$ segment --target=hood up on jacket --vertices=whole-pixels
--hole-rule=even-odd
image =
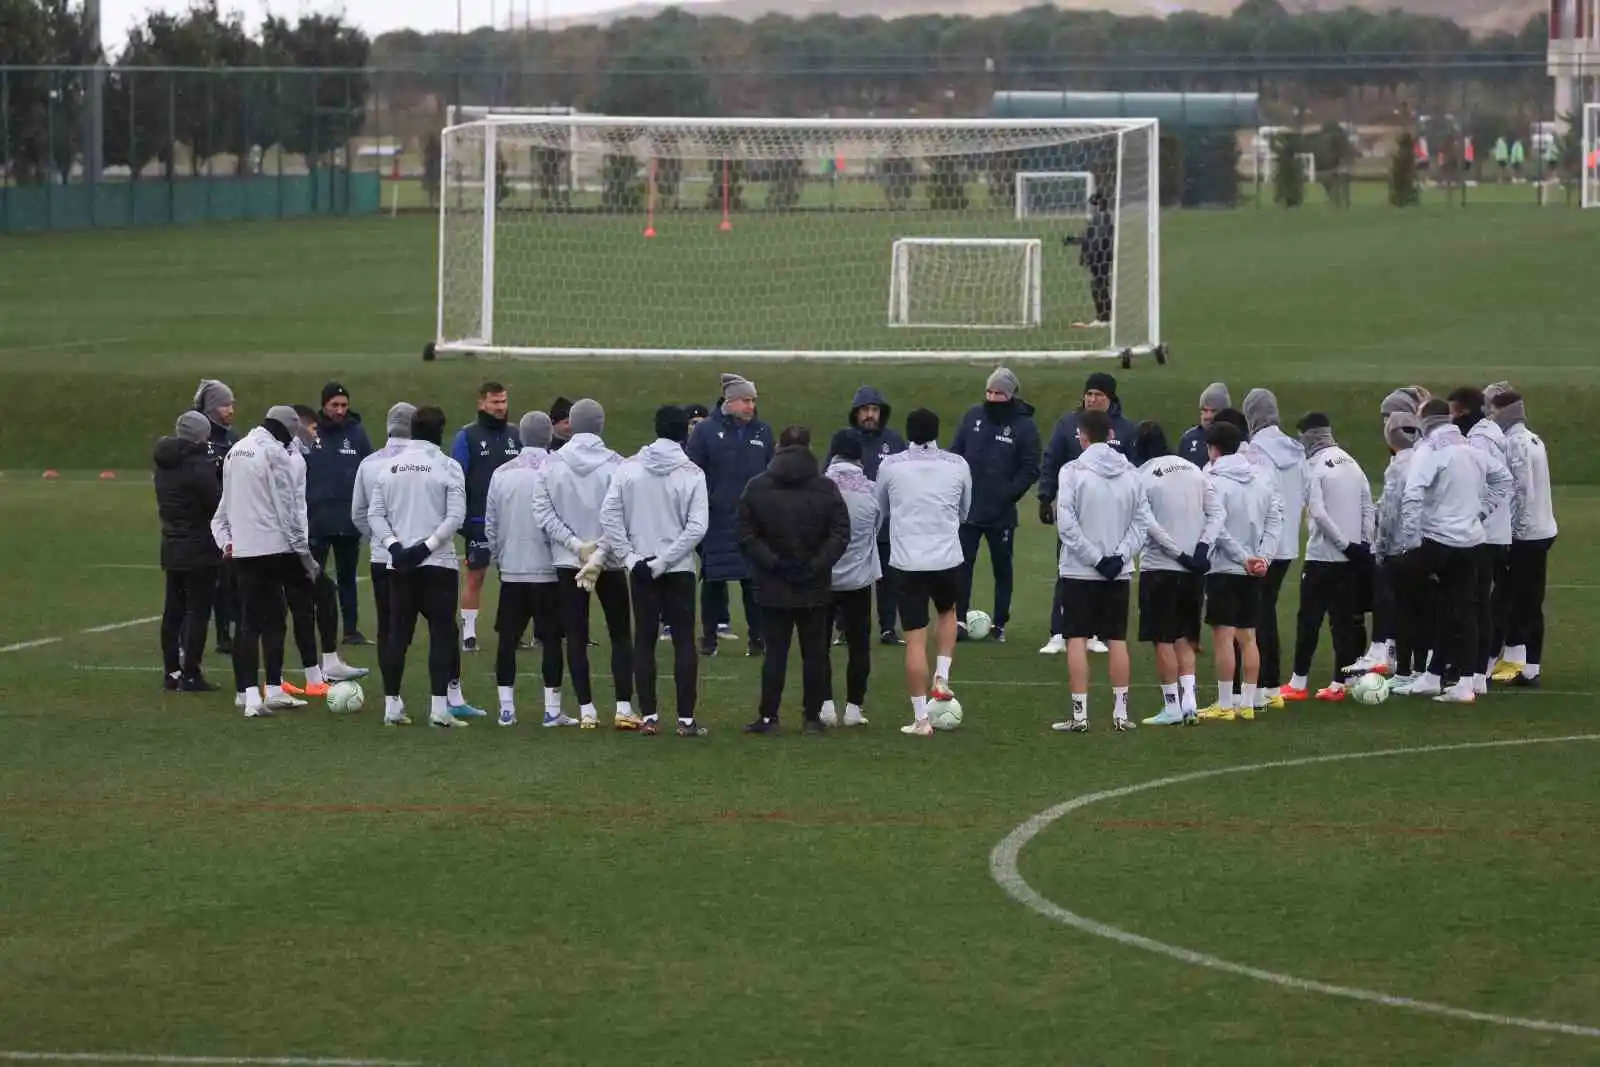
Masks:
[[[799,445],[790,445],[777,450],[767,469],[769,473],[778,484],[787,487],[800,486],[819,475],[819,466],[815,457],[807,447]]]
[[[205,443],[197,443],[175,436],[167,436],[159,439],[155,444],[153,451],[153,462],[157,467],[170,470],[178,467],[186,455],[200,455],[206,453]]]
[[[1301,442],[1283,433],[1277,426],[1263,427],[1250,438],[1250,446],[1259,453],[1267,457],[1275,468],[1282,470],[1299,466],[1306,458],[1305,449]]]
[[[1137,470],[1123,453],[1118,451],[1105,443],[1097,443],[1089,446],[1075,462],[1101,477],[1109,479],[1137,474]]]
[[[640,450],[638,456],[644,469],[652,475],[662,477],[670,476],[673,472],[683,467],[693,465],[682,445],[676,442],[662,438],[652,442]]]
[[[556,460],[567,465],[581,476],[586,476],[613,459],[616,454],[598,435],[587,433],[580,433],[572,436],[568,442],[560,451],[555,453]]]
[[[872,386],[861,386],[854,394],[847,424],[858,429],[857,419],[860,409],[865,406],[874,405],[880,408],[879,424],[876,432],[881,432],[891,425],[891,407],[881,391]]]
[[[1245,455],[1236,453],[1232,455],[1219,457],[1211,466],[1210,471],[1214,476],[1226,478],[1240,484],[1247,484],[1254,479],[1256,471]]]

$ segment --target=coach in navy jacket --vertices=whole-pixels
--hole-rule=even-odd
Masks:
[[[317,421],[316,436],[306,456],[306,497],[309,540],[313,557],[325,571],[330,549],[336,566],[340,605],[346,639],[350,643],[364,643],[358,624],[357,572],[360,566],[360,534],[351,517],[357,468],[374,451],[358,413],[349,408],[349,394],[340,382],[329,382],[322,389],[322,408]]]
[[[1076,459],[1083,451],[1077,436],[1078,421],[1082,411],[1090,409],[1108,411],[1112,425],[1112,439],[1106,443],[1124,455],[1137,467],[1142,461],[1136,450],[1137,425],[1124,416],[1115,378],[1108,373],[1097,372],[1088,376],[1079,408],[1060,417],[1044,454],[1038,484],[1041,523],[1054,526],[1054,504],[1058,489],[1058,478],[1061,468]]]
[[[1203,469],[1211,461],[1205,439],[1205,433],[1217,412],[1232,407],[1226,383],[1216,382],[1208,385],[1201,395],[1199,403],[1200,411],[1200,422],[1183,433],[1176,454]],[[1146,460],[1156,457],[1142,457]]]
[[[697,424],[686,445],[687,456],[706,473],[709,516],[707,533],[702,543],[701,655],[716,655],[716,626],[728,611],[728,581],[740,581],[749,635],[749,655],[761,654],[762,643],[751,573],[735,532],[740,500],[748,481],[765,471],[774,454],[774,437],[770,426],[756,416],[756,385],[736,374],[722,374],[722,402],[717,411]]]

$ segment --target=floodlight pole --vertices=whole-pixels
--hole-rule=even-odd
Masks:
[[[81,132],[83,181],[88,182],[99,182],[103,171],[103,119],[105,70],[101,48],[101,0],[86,0],[84,13],[87,36],[94,49],[93,57],[94,65],[89,74],[85,89],[88,99]]]

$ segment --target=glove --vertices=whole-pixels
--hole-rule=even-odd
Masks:
[[[578,572],[575,579],[576,584],[586,592],[594,590],[600,572],[603,568],[606,556],[604,552],[597,550],[590,556],[589,560]]]
[[[813,577],[812,569],[805,562],[794,559],[781,559],[779,563],[777,569],[779,575],[786,584],[796,586],[809,584]]]
[[[432,554],[431,550],[425,542],[419,542],[400,551],[398,558],[398,567],[402,570],[413,569],[423,564]]]
[[[1347,560],[1354,563],[1371,564],[1374,560],[1374,555],[1370,546],[1366,542],[1349,544],[1343,551]]]
[[[1095,565],[1094,569],[1108,580],[1115,580],[1120,576],[1125,562],[1121,556],[1105,556]]]
[[[1198,575],[1206,575],[1209,571],[1209,560],[1200,558],[1191,553],[1186,553],[1178,556],[1178,562],[1185,570]]]
[[[1055,523],[1055,509],[1054,502],[1041,499],[1039,501],[1039,520],[1042,524],[1051,525]]]
[[[403,564],[405,550],[403,545],[398,541],[396,541],[387,548],[391,559],[391,568],[397,570],[404,570],[404,562]]]
[[[648,560],[650,576],[654,579],[658,579],[666,572],[667,566],[666,561],[657,557],[652,557]]]
[[[321,569],[313,557],[309,552],[301,553],[299,558],[303,568],[308,578],[313,584],[316,583],[321,574]]]
[[[580,563],[588,563],[593,556],[597,549],[597,542],[591,541],[586,542],[581,542],[576,549],[576,553],[579,559]]]
[[[635,580],[642,582],[653,579],[658,576],[653,569],[655,557],[642,558],[635,563],[629,571]]]
[[[1190,553],[1191,557],[1201,569],[1196,573],[1206,573],[1209,569],[1209,557],[1210,545],[1204,542],[1198,542]]]

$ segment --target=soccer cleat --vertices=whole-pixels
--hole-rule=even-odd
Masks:
[[[708,728],[698,724],[695,720],[681,721],[677,723],[676,732],[678,737],[702,737],[709,733]]]
[[[466,728],[467,723],[457,718],[451,713],[456,709],[450,708],[443,712],[431,712],[429,718],[430,726],[442,728]]]
[[[838,725],[839,719],[834,701],[828,700],[823,702],[822,706],[819,712],[819,720],[827,726],[834,726]]]
[[[266,696],[262,705],[270,709],[287,709],[298,708],[307,706],[307,701],[298,698],[285,689],[282,693],[276,696]]]
[[[1308,689],[1285,685],[1280,688],[1279,697],[1283,702],[1306,702],[1312,697]]]
[[[1125,717],[1114,717],[1113,726],[1115,732],[1125,732],[1133,730],[1136,724],[1131,720]]]
[[[1004,626],[994,625],[991,631],[990,640],[997,643],[1005,643],[1005,630]]]
[[[464,637],[461,643],[461,651],[469,653],[476,653],[478,650],[478,642],[475,636]]]
[[[597,729],[598,725],[597,715],[585,712],[581,713],[580,728],[584,730],[592,730]]]
[[[1441,682],[1436,676],[1428,675],[1422,675],[1414,680],[1406,691],[1406,695],[1430,697],[1441,695],[1443,690]]]
[[[356,667],[345,663],[342,660],[323,670],[324,676],[328,681],[335,682],[360,679],[369,675],[369,669]]]
[[[1258,694],[1259,702],[1255,710],[1259,711],[1272,710],[1283,710],[1285,706],[1285,700],[1281,693],[1276,694]]]
[[[1257,709],[1250,707],[1243,707],[1235,709],[1234,713],[1237,718],[1247,721],[1253,721],[1257,716]]]
[[[744,726],[744,733],[765,735],[779,733],[780,723],[778,717],[761,717]]]
[[[1315,700],[1323,702],[1343,702],[1346,698],[1346,689],[1342,686],[1331,685],[1316,691]]]
[[[718,653],[718,647],[715,638],[701,640],[698,647],[699,655],[704,658],[715,657]]]
[[[802,735],[809,734],[821,735],[826,733],[830,729],[829,725],[824,723],[819,719],[804,719],[802,723]]]
[[[1051,729],[1056,732],[1075,733],[1082,733],[1090,731],[1087,719],[1071,719],[1053,723]]]
[[[1107,644],[1098,637],[1091,637],[1086,643],[1087,652],[1098,654],[1108,654],[1109,648]]]
[[[900,732],[906,735],[924,737],[932,737],[934,732],[930,719],[918,719],[900,728]]]
[[[1183,724],[1188,717],[1178,708],[1174,706],[1165,709],[1155,715],[1142,719],[1142,724],[1159,726]]]
[[[508,707],[500,708],[499,716],[497,721],[499,726],[506,727],[511,727],[517,725],[517,716],[514,708]]]
[[[653,716],[643,719],[638,727],[638,732],[644,736],[656,736],[659,732],[659,723],[656,717]]]
[[[880,630],[880,644],[884,646],[898,647],[904,645],[904,640],[893,628]]]
[[[364,646],[370,644],[369,640],[358,630],[351,630],[345,634],[342,643],[347,646]]]
[[[1451,704],[1471,704],[1476,702],[1476,694],[1473,690],[1470,681],[1464,684],[1459,683],[1432,698],[1435,702]]]
[[[397,716],[391,716],[386,713],[383,719],[383,726],[408,726],[412,724],[412,720],[408,716],[403,713]]]
[[[639,731],[645,720],[635,713],[619,711],[614,714],[614,728],[619,731]]]
[[[450,705],[447,710],[450,715],[456,720],[471,718],[485,717],[487,713],[483,710],[466,703]]]
[[[303,687],[297,686],[285,680],[281,687],[284,693],[294,697],[325,698],[329,688],[326,683],[309,683]]]
[[[842,631],[835,630],[831,642],[831,647],[840,647],[846,644],[845,636]]]
[[[1390,676],[1386,683],[1389,695],[1406,695],[1416,680],[1417,676],[1411,675],[1397,675]]]
[[[955,697],[946,679],[934,678],[928,697],[929,701],[949,701]]]
[[[1182,724],[1187,727],[1190,726],[1197,726],[1199,721],[1197,712],[1191,711],[1184,711],[1182,714]]]
[[[1045,655],[1056,655],[1065,651],[1066,645],[1065,638],[1059,635],[1052,635],[1043,647],[1039,648],[1039,653]]]
[[[868,721],[861,710],[847,705],[842,724],[846,727],[852,727],[868,725]]]
[[[243,714],[247,718],[272,717],[274,713],[272,708],[266,705],[251,705],[244,708]]]
[[[558,710],[555,711],[546,711],[540,725],[545,728],[558,728],[579,725],[579,720],[567,715]]]
[[[1511,683],[1516,678],[1521,676],[1525,665],[1520,663],[1514,663],[1502,660],[1497,662],[1490,676],[1490,680],[1495,683],[1502,684]]]
[[[670,642],[672,637],[672,629],[670,625],[663,625],[657,640],[661,642]]]
[[[164,673],[162,681],[163,689],[169,692],[177,692],[180,688],[181,675],[175,672],[173,673]]]
[[[1536,689],[1541,687],[1540,676],[1529,676],[1525,674],[1519,673],[1512,680],[1510,684],[1514,688],[1527,688]]]
[[[206,679],[201,673],[185,674],[178,679],[177,687],[179,692],[216,692],[220,687]]]
[[[763,643],[751,641],[747,645],[746,658],[760,658],[764,656],[765,648]]]
[[[716,635],[719,640],[736,640],[738,636],[732,629],[731,624],[727,623],[719,623],[716,631]]]
[[[1224,707],[1219,704],[1214,704],[1196,711],[1196,719],[1206,721],[1233,721],[1235,714],[1234,709]]]

